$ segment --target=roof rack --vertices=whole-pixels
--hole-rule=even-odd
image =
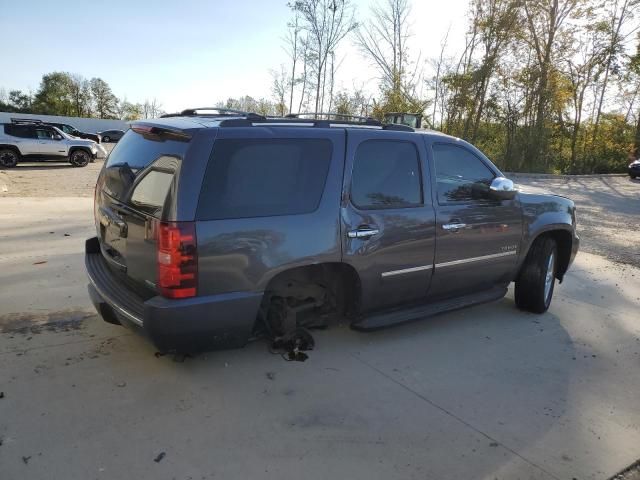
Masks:
[[[30,124],[34,123],[36,124],[40,124],[45,123],[41,120],[37,119],[17,118],[10,118],[11,122],[17,124]]]
[[[366,116],[361,116],[328,112],[309,112],[307,113],[288,114],[285,118],[290,118],[313,117],[313,119],[318,119],[342,121],[348,121],[353,122],[354,120],[361,123],[376,125],[382,125],[382,123],[371,117]]]
[[[355,128],[398,131],[414,132],[416,130],[406,125],[394,124],[384,124],[376,120],[372,119],[357,122],[346,120],[305,119],[292,116],[287,117],[247,118],[243,118],[223,119],[220,123],[219,127],[236,127],[259,126],[280,126],[303,127],[330,128]]]
[[[251,112],[247,112],[233,109],[216,107],[199,107],[197,108],[192,108],[186,109],[177,114],[166,114],[162,116],[163,118],[175,116],[200,116],[213,117],[236,116],[241,116],[256,119],[264,119],[267,117]],[[207,112],[205,111],[216,112],[218,113],[198,113],[201,112]]]

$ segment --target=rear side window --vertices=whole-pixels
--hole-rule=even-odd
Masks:
[[[154,136],[145,136],[130,129],[109,155],[104,172],[104,191],[111,196],[120,200],[125,200],[138,175],[149,165],[162,157],[169,157],[179,160],[183,158],[189,143],[177,141]]]
[[[6,134],[17,137],[22,138],[36,138],[35,132],[35,128],[33,126],[21,125],[14,125],[6,124],[4,129]]]
[[[152,169],[139,181],[133,190],[130,203],[142,211],[150,214],[153,216],[160,216],[174,176],[174,172],[163,170],[156,170]]]
[[[198,218],[204,220],[302,214],[316,210],[321,199],[332,155],[332,142],[327,139],[220,139],[215,142],[201,191],[198,207]]]
[[[354,205],[363,209],[415,207],[422,204],[421,173],[417,149],[412,143],[403,141],[371,140],[364,142],[358,146],[355,156],[352,175],[351,198]]]

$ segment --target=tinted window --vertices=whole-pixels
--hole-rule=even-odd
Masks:
[[[464,147],[448,144],[434,144],[433,148],[438,194],[438,200],[440,204],[455,202],[468,201],[486,199],[489,186],[495,175],[483,161]]]
[[[198,218],[203,219],[217,219],[302,214],[314,211],[319,205],[332,155],[332,143],[325,139],[222,139],[216,141],[204,180],[198,207]]]
[[[131,198],[131,203],[142,210],[153,215],[159,215],[161,212],[174,176],[172,172],[155,170],[150,170],[134,188]]]
[[[36,134],[38,139],[43,139],[50,140],[53,138],[54,132],[53,130],[46,129],[42,129],[38,128],[37,130],[36,128]]]
[[[352,177],[351,196],[353,204],[361,208],[398,208],[415,206],[422,204],[421,177],[418,154],[414,145],[408,142],[394,141],[372,141],[363,142],[358,148],[355,155]]]
[[[151,136],[146,137],[130,130],[115,147],[109,155],[104,172],[104,191],[115,198],[124,199],[135,179],[142,169],[148,166],[153,162],[163,156],[171,156],[181,159],[186,151],[188,143]]]
[[[15,125],[5,124],[5,133],[16,137],[25,138],[36,138],[34,126],[22,125]]]

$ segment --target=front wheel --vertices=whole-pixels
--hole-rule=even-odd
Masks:
[[[15,150],[7,148],[3,148],[5,149],[0,149],[0,168],[12,168],[16,166],[19,160],[19,154]]]
[[[515,283],[515,301],[518,308],[536,313],[544,313],[549,307],[553,296],[558,262],[557,244],[553,239],[545,236],[535,240],[526,258],[521,271]]]
[[[109,143],[111,140],[109,136],[104,136],[103,138],[102,136],[102,141],[105,143]]]
[[[71,165],[75,167],[85,167],[90,161],[91,157],[86,151],[82,150],[76,150],[71,153],[70,160]]]
[[[636,175],[634,174],[629,174],[630,178],[632,179],[636,179]]]

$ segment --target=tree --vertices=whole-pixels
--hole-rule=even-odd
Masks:
[[[285,98],[290,84],[289,84],[287,79],[288,75],[284,66],[285,65],[281,65],[279,70],[271,70],[272,82],[272,93],[276,102],[275,107],[276,115],[281,116],[285,116],[288,112]]]
[[[70,94],[74,109],[74,115],[80,117],[85,116],[90,117],[92,97],[90,83],[85,78],[78,74],[69,74],[69,94]]]
[[[315,111],[318,112],[323,109],[324,92],[326,79],[328,58],[347,34],[354,30],[357,26],[354,17],[353,8],[349,0],[296,0],[292,5],[293,10],[300,15],[300,26],[307,32],[307,46],[308,58],[312,66],[315,79]]]
[[[92,78],[90,81],[90,88],[93,98],[96,113],[98,118],[107,119],[117,118],[117,99],[110,87],[105,81],[100,78]]]
[[[629,65],[630,75],[635,77],[640,87],[640,33],[638,33],[638,41],[635,54],[630,59]],[[639,105],[636,115],[636,125],[634,137],[634,147],[633,151],[635,158],[640,158],[640,107]]]
[[[30,113],[32,108],[33,99],[31,95],[23,92],[19,90],[13,90],[9,92],[8,103],[10,107],[17,112],[26,113]]]
[[[409,54],[408,41],[411,35],[408,21],[411,11],[407,0],[385,0],[384,4],[377,4],[371,7],[370,20],[358,28],[356,35],[356,41],[361,51],[378,69],[382,97],[374,108],[374,115],[381,117],[385,112],[398,111],[406,111],[421,114],[428,104],[416,94],[416,86],[420,80],[417,75],[418,69],[412,64]]]
[[[158,100],[154,97],[152,100],[146,99],[144,103],[141,107],[142,118],[157,118],[166,113],[162,109],[162,104],[158,102]]]
[[[545,129],[545,119],[547,118],[550,96],[549,82],[551,73],[553,69],[554,55],[560,31],[572,12],[577,6],[579,0],[527,0],[522,3],[529,35],[526,40],[532,47],[536,57],[536,70],[537,84],[534,90],[535,117],[533,130],[527,150],[529,163],[533,163],[542,155],[545,168],[547,164],[547,137]]]
[[[34,111],[44,114],[69,116],[74,114],[74,108],[71,83],[72,85],[72,80],[69,74],[64,72],[54,72],[43,76],[38,90],[34,97],[33,106]]]

